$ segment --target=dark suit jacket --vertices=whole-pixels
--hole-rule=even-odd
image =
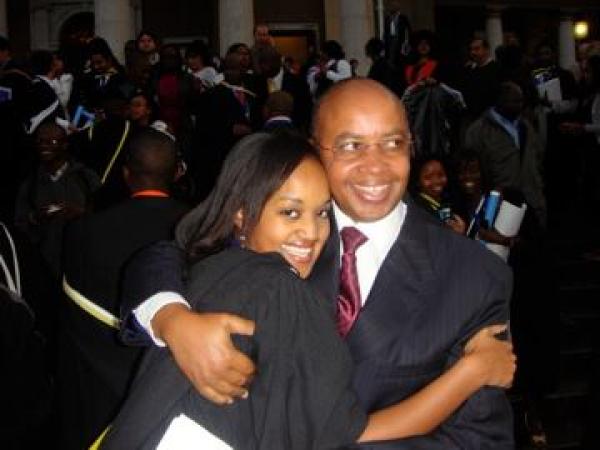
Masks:
[[[460,356],[465,341],[483,325],[508,321],[508,301],[511,291],[511,273],[504,263],[481,246],[442,227],[410,201],[402,230],[380,269],[367,301],[346,340],[355,363],[354,386],[364,409],[370,412],[400,401],[435,379]],[[365,449],[513,449],[512,416],[511,409],[503,390],[486,387],[475,394],[435,432],[427,436],[400,441],[358,446]],[[309,280],[327,298],[335,300],[339,282],[339,235],[333,232]],[[172,261],[178,259],[177,250],[164,247],[153,250],[152,263],[146,259],[144,267],[154,266],[153,271],[163,273],[153,289],[148,289],[148,280],[130,273],[129,298],[134,299],[135,285],[146,285],[144,294],[168,289],[183,292],[180,281],[165,274],[173,269],[160,262],[164,255]],[[172,266],[180,270],[180,262]],[[332,300],[331,313],[336,309]]]
[[[409,202],[407,216],[400,234],[383,263],[360,315],[347,337],[347,342],[355,363],[354,386],[364,407],[369,413],[400,401],[435,379],[451,364],[459,358],[466,340],[484,325],[507,322],[508,318],[508,302],[511,292],[511,275],[507,266],[482,246],[443,227],[413,203]],[[503,390],[486,387],[475,394],[435,432],[427,436],[400,441],[357,446],[366,449],[513,449],[512,416],[511,408]],[[333,232],[309,279],[327,298],[336,299],[339,282],[339,235]]]
[[[308,85],[302,78],[284,69],[283,77],[281,86],[281,90],[290,94],[294,100],[294,107],[292,115],[292,119],[296,127],[302,130],[307,130],[309,126],[312,112],[312,99]],[[268,89],[268,80],[263,76],[256,81],[255,87],[257,95],[258,110],[260,112],[269,94]]]
[[[308,129],[312,110],[312,99],[308,85],[302,78],[287,71],[284,71],[282,83],[282,90],[290,94],[294,99],[294,108],[292,118],[296,126],[301,129]]]
[[[62,436],[61,449],[76,449],[87,448],[115,415],[123,398],[140,355],[139,349],[124,346],[118,342],[116,331],[93,318],[66,298],[62,303],[61,354],[59,369]],[[82,218],[67,229],[65,244],[65,275],[71,286],[98,305],[118,316],[121,271],[128,259],[137,251],[151,243],[172,237],[172,228],[187,209],[178,202],[169,198],[141,198],[128,199],[113,208]]]

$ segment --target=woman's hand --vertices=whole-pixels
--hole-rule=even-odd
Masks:
[[[507,330],[507,325],[493,325],[482,329],[471,338],[467,343],[464,350],[465,354],[464,358],[472,365],[473,370],[479,373],[483,385],[509,388],[512,384],[516,368],[516,357],[513,352],[513,347],[511,343],[507,341],[500,340],[497,335]]]
[[[454,214],[446,221],[446,225],[454,231],[459,234],[464,235],[466,232],[466,225],[465,223],[460,216]]]

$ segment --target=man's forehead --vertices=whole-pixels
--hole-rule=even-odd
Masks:
[[[336,134],[348,133],[361,134],[363,130],[369,129],[383,134],[408,131],[408,124],[403,107],[399,106],[393,108],[394,111],[384,116],[368,109],[354,108],[344,108],[344,105],[339,104],[328,107],[324,107],[318,117],[317,124],[317,129],[323,131]]]

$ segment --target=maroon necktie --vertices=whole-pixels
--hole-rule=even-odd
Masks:
[[[344,252],[342,258],[340,277],[340,289],[337,304],[337,319],[338,331],[342,337],[346,337],[358,315],[361,308],[361,300],[356,263],[356,257],[355,253],[358,248],[369,239],[357,229],[353,227],[344,227],[341,232]]]

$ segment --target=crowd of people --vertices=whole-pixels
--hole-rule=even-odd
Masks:
[[[514,386],[524,398],[533,442],[542,446],[546,438],[538,412],[541,398],[554,387],[558,344],[552,341],[558,317],[551,255],[547,245],[547,229],[570,204],[599,204],[600,185],[594,171],[600,161],[600,51],[594,43],[581,45],[577,68],[559,68],[553,46],[543,40],[529,56],[514,36],[492,54],[487,40],[477,35],[468,43],[467,62],[452,64],[441,55],[433,32],[417,31],[400,55],[388,55],[383,41],[373,37],[364,47],[372,66],[363,80],[338,41],[327,41],[301,65],[279,52],[266,24],[258,24],[254,43],[233,43],[221,59],[203,40],[181,45],[165,44],[147,29],[125,47],[122,65],[103,38],[78,33],[60,51],[34,50],[25,61],[12,54],[9,40],[0,36],[0,131],[4,139],[0,157],[2,357],[7,361],[0,383],[12,416],[0,428],[1,447],[18,449],[49,445],[60,449],[103,448],[153,448],[175,442],[191,422],[232,448],[341,448],[361,441],[360,448],[514,448],[511,409],[503,390],[514,381],[513,347],[495,336],[511,334],[520,363]],[[494,224],[499,210],[488,212],[496,196],[524,212],[517,231],[509,234]]]

